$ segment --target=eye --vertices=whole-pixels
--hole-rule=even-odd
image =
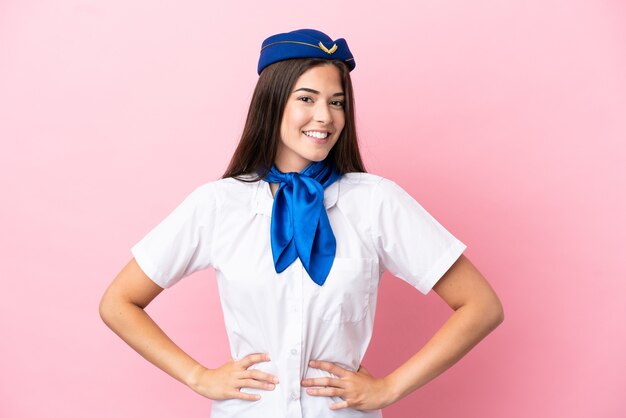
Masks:
[[[331,105],[338,108],[343,108],[344,106],[344,101],[338,100],[337,101],[333,101],[332,100]]]
[[[311,97],[307,96],[301,96],[296,99],[302,101],[306,103],[312,103],[313,101],[313,99]]]

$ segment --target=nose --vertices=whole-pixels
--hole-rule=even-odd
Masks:
[[[321,101],[318,101],[316,108],[314,117],[316,121],[325,124],[329,124],[333,122],[332,115],[328,104]]]

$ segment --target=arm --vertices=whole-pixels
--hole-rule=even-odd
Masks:
[[[143,309],[164,290],[155,283],[142,271],[134,258],[122,269],[103,295],[99,307],[100,316],[107,326],[143,357],[182,383],[189,385],[190,379],[202,366],[176,345],[161,329]]]
[[[504,318],[503,308],[499,299],[487,281],[465,256],[461,256],[436,284],[432,289],[455,311],[447,321],[419,351],[397,369],[384,378],[389,392],[387,405],[396,402],[436,377],[452,366],[500,324]]]
[[[328,371],[338,376],[338,378],[319,378],[303,379],[302,386],[309,387],[308,393],[315,396],[339,396],[343,398],[342,402],[331,404],[330,409],[353,408],[363,410],[380,409],[396,402],[442,373],[460,359],[473,347],[503,321],[503,311],[500,301],[488,283],[465,256],[461,255],[432,289],[455,311],[442,327],[438,330],[425,346],[400,367],[384,378],[375,378],[363,366],[356,372],[348,371],[331,362],[313,360],[309,366]]]
[[[249,387],[273,390],[278,379],[271,375],[258,370],[247,370],[253,364],[270,360],[264,353],[251,354],[238,361],[231,360],[216,369],[207,369],[187,354],[172,341],[149,316],[143,309],[163,290],[144,273],[133,258],[115,278],[102,297],[99,308],[101,318],[114,332],[143,357],[159,368],[201,395],[213,400],[234,398],[251,401],[258,400],[260,396],[239,391],[243,387]]]

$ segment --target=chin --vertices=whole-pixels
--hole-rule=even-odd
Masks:
[[[312,163],[323,161],[326,157],[327,155],[323,156],[321,156],[308,158],[308,160]]]
[[[329,155],[329,151],[325,152],[316,152],[312,153],[306,157],[311,161],[313,161],[318,162],[323,160]]]

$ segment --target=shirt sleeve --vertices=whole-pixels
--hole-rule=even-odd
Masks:
[[[137,243],[131,248],[131,252],[138,264],[147,276],[162,288],[167,288],[172,286],[183,278],[197,271],[212,266],[212,246],[217,208],[214,183],[208,183],[197,188],[184,199],[170,214],[151,230]]]
[[[412,285],[422,293],[427,294],[437,282],[465,250],[466,246],[448,231],[409,194],[393,181],[383,178],[373,189],[371,199],[372,232],[374,244],[382,267],[394,275]]]

